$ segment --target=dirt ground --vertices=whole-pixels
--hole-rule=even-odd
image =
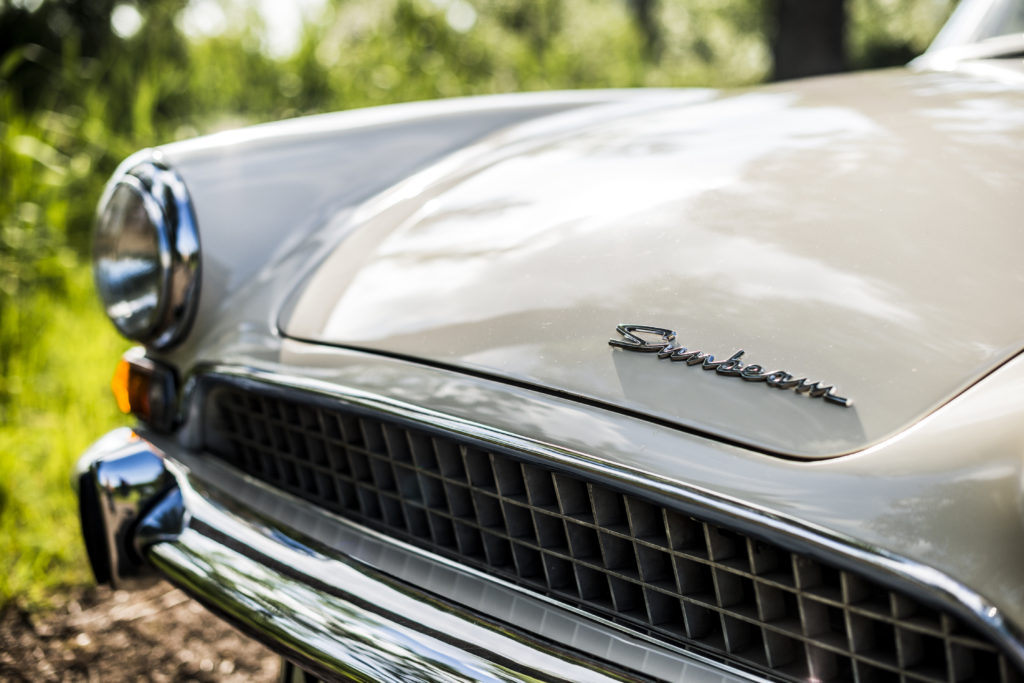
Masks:
[[[63,608],[37,615],[10,605],[0,613],[0,681],[240,681],[272,682],[278,680],[279,659],[268,650],[241,635],[181,592],[164,583],[142,591],[132,592],[95,588],[88,589],[69,599]]]

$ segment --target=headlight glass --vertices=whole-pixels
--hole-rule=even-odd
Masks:
[[[173,169],[147,154],[145,160],[133,164],[134,158],[123,164],[110,183],[100,204],[93,241],[93,261],[96,286],[107,315],[124,336],[156,348],[168,347],[182,339],[193,318],[198,298],[199,280],[199,242],[192,210],[185,184]]]
[[[94,263],[97,288],[107,314],[121,333],[132,339],[142,339],[150,335],[160,320],[165,263],[168,248],[157,226],[163,222],[162,216],[152,216],[153,207],[147,207],[146,197],[138,184],[122,181],[116,186],[100,215],[96,228],[94,244]]]

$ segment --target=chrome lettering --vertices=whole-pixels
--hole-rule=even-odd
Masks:
[[[625,337],[626,341],[610,339],[609,344],[613,346],[640,352],[659,352],[669,346],[671,341],[675,339],[675,334],[672,330],[641,325],[625,324],[617,325],[617,331]],[[635,332],[649,333],[660,336],[667,343],[650,343],[632,333]]]
[[[717,368],[717,373],[730,376],[740,376],[744,365],[739,359],[744,353],[744,350],[739,350]]]
[[[783,370],[767,372],[758,364],[745,365],[740,359],[745,351],[739,350],[725,361],[715,361],[714,355],[697,350],[689,350],[683,346],[674,344],[676,333],[672,330],[643,325],[619,324],[616,329],[625,339],[609,339],[609,345],[636,352],[657,353],[659,358],[674,361],[684,361],[689,365],[700,365],[702,369],[726,376],[739,377],[744,380],[753,382],[764,381],[768,386],[781,390],[793,389],[797,393],[807,394],[810,398],[822,398],[827,402],[846,407],[852,406],[852,400],[835,394],[833,386],[802,378],[797,379],[791,374]],[[662,341],[651,343],[636,333],[657,335]]]
[[[768,375],[766,379],[769,386],[784,390],[793,388],[800,380],[794,380],[792,375],[784,371],[776,371]]]
[[[689,362],[690,359],[701,354],[700,350],[687,351],[685,347],[680,347],[679,352],[672,355],[671,360],[676,361],[684,361]]]
[[[741,378],[748,381],[765,381],[768,375],[763,372],[762,366],[755,364],[745,367],[740,373]]]
[[[713,355],[697,351],[686,361],[688,365],[696,365],[700,364],[704,370],[713,369],[718,366],[716,364],[712,367],[708,367],[713,364],[714,359]]]
[[[657,353],[660,359],[668,358],[671,360],[682,360],[681,355],[687,353],[686,347],[676,346],[669,344],[662,350]]]

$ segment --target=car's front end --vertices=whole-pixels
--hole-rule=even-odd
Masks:
[[[1018,269],[1023,92],[1021,85],[951,69],[823,79],[742,92],[601,92],[500,97],[405,106],[296,121],[172,145],[126,160],[103,201],[97,239],[98,285],[114,324],[145,346],[126,354],[114,380],[118,399],[140,422],[105,436],[82,458],[77,474],[86,542],[97,579],[121,585],[160,574],[251,635],[318,676],[408,680],[778,680],[1019,681],[1024,670],[1024,449],[1022,336],[1011,305],[1024,290]]]

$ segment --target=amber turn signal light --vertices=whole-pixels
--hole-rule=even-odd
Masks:
[[[116,400],[119,410],[123,413],[127,414],[132,412],[131,399],[129,388],[130,372],[130,366],[127,360],[121,358],[118,363],[111,381],[111,390]]]
[[[142,348],[134,348],[125,353],[118,363],[111,381],[111,388],[120,410],[134,415],[147,424],[161,431],[168,431],[173,427],[176,398],[176,380],[174,370],[146,357]]]

